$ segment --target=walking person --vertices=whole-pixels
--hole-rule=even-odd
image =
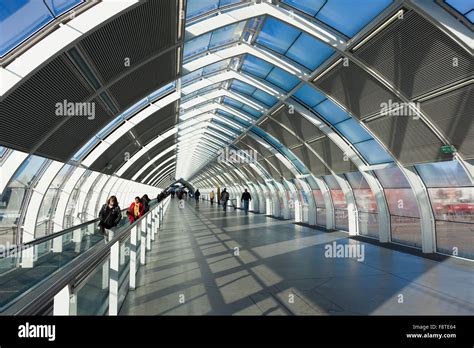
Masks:
[[[132,203],[127,211],[127,214],[129,218],[130,222],[130,224],[132,224],[137,220],[142,217],[144,208],[140,198],[139,196],[135,197],[135,201],[133,202]]]
[[[150,200],[147,194],[146,194],[141,197],[141,202],[143,205],[143,214],[147,213],[149,210],[149,204]]]
[[[226,188],[224,188],[221,194],[221,196],[220,200],[223,206],[223,211],[226,211],[227,207],[227,203],[229,199],[229,194],[226,190]]]
[[[194,197],[196,201],[196,205],[197,204],[199,203],[199,199],[200,195],[199,189],[197,189],[194,194]]]
[[[107,201],[102,207],[99,213],[99,226],[102,234],[105,234],[107,232],[104,230],[117,226],[120,221],[122,217],[121,210],[118,203],[116,196],[111,196]]]
[[[215,195],[213,189],[210,193],[210,203],[212,207],[213,205]]]
[[[249,209],[249,203],[252,198],[251,197],[250,193],[245,189],[243,194],[242,195],[241,200],[243,203],[245,213],[247,214]]]

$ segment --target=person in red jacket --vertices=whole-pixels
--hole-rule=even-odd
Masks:
[[[127,211],[127,214],[129,218],[131,224],[133,223],[142,216],[144,211],[144,207],[139,197],[135,197],[135,201],[132,203]]]

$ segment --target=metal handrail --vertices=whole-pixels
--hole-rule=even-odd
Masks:
[[[68,228],[55,233],[46,235],[38,238],[26,243],[21,245],[27,248],[42,243],[73,231],[86,226],[90,224],[95,224],[101,219],[97,218]],[[3,253],[0,253],[0,258],[8,257],[8,251],[3,251]],[[150,202],[150,209],[152,208],[151,203],[157,203],[157,199],[151,199]],[[122,213],[127,212],[128,208],[120,210]],[[16,247],[12,246],[12,250]]]
[[[155,205],[146,213],[142,217],[120,231],[111,240],[104,244],[99,243],[94,246],[65,266],[55,272],[28,292],[21,295],[14,302],[9,304],[7,308],[1,312],[1,315],[34,315],[43,310],[46,306],[50,305],[55,295],[66,286],[73,284],[76,286],[80,283],[76,283],[77,277],[85,278],[89,274],[96,269],[97,265],[101,263],[110,253],[110,249],[116,242],[126,238],[133,228],[143,221],[146,217],[157,209],[163,208],[166,199]]]

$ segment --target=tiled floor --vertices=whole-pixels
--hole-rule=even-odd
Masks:
[[[399,315],[474,315],[474,263],[450,258],[440,262],[349,239],[344,232],[327,233],[257,214],[231,210],[224,212],[202,201],[197,208],[193,200],[186,202],[184,209],[180,209],[176,198],[170,202],[163,227],[154,243],[146,264],[139,271],[137,289],[129,292],[121,311],[121,315],[341,315],[364,314]],[[353,258],[329,258],[325,256],[325,247],[334,241],[339,245],[360,244],[365,250],[363,262]]]

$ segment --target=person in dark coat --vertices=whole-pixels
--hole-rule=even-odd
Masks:
[[[122,217],[121,210],[118,203],[116,196],[111,196],[107,201],[102,207],[99,213],[99,221],[100,219],[99,226],[102,233],[105,233],[105,230],[117,226],[120,221]]]

